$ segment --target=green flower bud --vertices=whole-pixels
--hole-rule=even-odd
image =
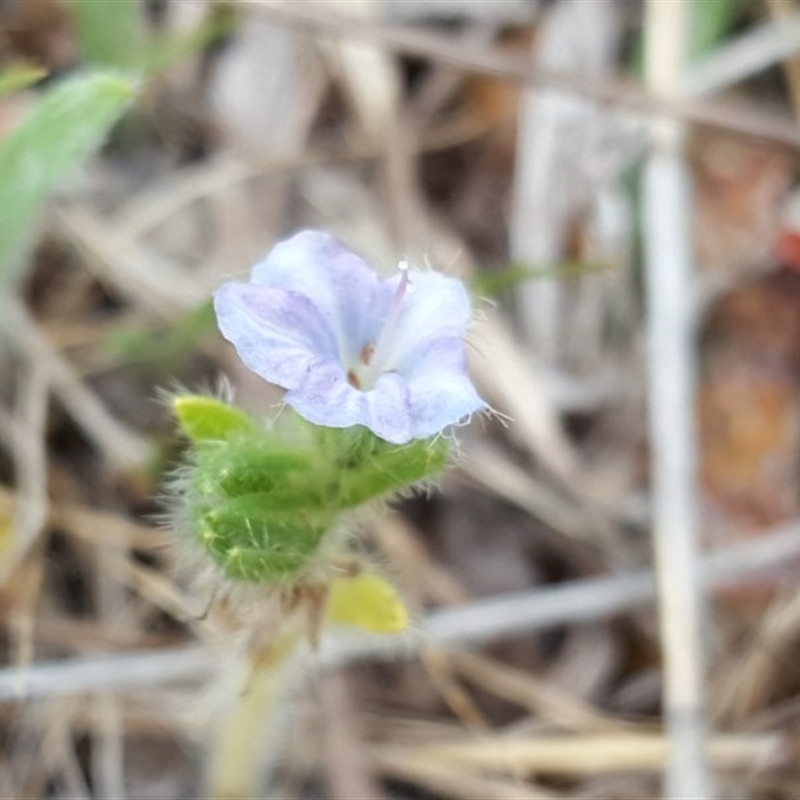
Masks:
[[[196,541],[231,580],[266,584],[289,581],[314,564],[322,543],[345,512],[437,474],[445,465],[449,453],[446,439],[416,440],[401,446],[388,443],[361,426],[350,429],[319,428],[299,419],[287,430],[264,429],[238,409],[214,399],[195,396],[179,396],[173,403],[182,429],[193,442],[188,477],[180,482],[180,491]]]

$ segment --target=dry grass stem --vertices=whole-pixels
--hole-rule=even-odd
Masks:
[[[376,764],[385,775],[403,780],[407,780],[432,791],[463,800],[555,800],[560,796],[526,781],[495,777],[488,777],[468,771],[461,765],[455,765],[433,760],[417,754],[400,751],[379,750],[372,755]]]
[[[683,88],[688,95],[695,96],[709,95],[731,87],[789,57],[800,48],[800,14],[793,12],[791,3],[785,4],[780,0],[768,0],[774,21],[762,25],[716,48],[709,54],[690,66],[684,80]],[[776,4],[790,11],[783,14],[776,13]]]
[[[68,362],[56,351],[40,332],[25,308],[16,299],[8,298],[4,305],[3,329],[21,354],[45,371],[49,385],[76,422],[104,455],[115,465],[127,467],[139,467],[148,462],[151,456],[151,448],[143,438],[119,421],[87,387],[83,385]]]
[[[62,233],[83,253],[85,264],[101,282],[112,285],[137,306],[166,319],[171,319],[175,311],[195,307],[207,299],[209,288],[174,262],[133,240],[125,238],[87,207],[78,205],[59,209],[57,220]]]
[[[382,552],[388,558],[393,570],[397,573],[401,584],[415,604],[431,600],[436,606],[455,606],[467,600],[467,594],[448,569],[435,561],[420,538],[420,534],[405,518],[396,514],[389,514],[378,519],[374,524],[372,532]]]
[[[426,744],[424,748],[401,749],[388,746],[382,752],[411,754],[430,763],[447,763],[478,771],[501,772],[517,776],[543,774],[580,775],[592,773],[635,772],[659,772],[667,767],[670,747],[668,739],[660,734],[607,734],[600,736],[568,736],[560,737],[534,736],[525,739],[507,736],[477,737],[470,741],[450,744]],[[789,762],[792,757],[790,744],[780,735],[729,735],[710,736],[707,749],[709,759],[715,769],[738,772],[770,769]]]
[[[776,32],[773,37],[784,45],[776,55],[776,60],[784,59],[783,68],[789,87],[793,109],[796,118],[800,118],[800,57],[797,52],[800,48],[800,14],[795,3],[790,0],[767,0],[767,5],[773,21],[772,25]]]
[[[561,426],[556,410],[550,400],[540,370],[514,341],[497,316],[488,314],[477,321],[471,332],[470,365],[477,382],[498,410],[509,415],[513,422],[511,434],[520,439],[522,444],[554,474],[566,481],[577,472],[577,457]]]
[[[472,479],[546,523],[556,531],[579,541],[590,542],[595,545],[600,542],[609,553],[616,553],[613,525],[599,515],[582,508],[532,476],[523,468],[515,464],[499,449],[488,443],[477,442],[469,446],[457,466]]]
[[[448,653],[434,646],[428,646],[421,650],[420,655],[421,662],[432,682],[451,711],[462,723],[467,729],[482,730],[487,730],[489,726],[485,718],[465,687],[461,685],[452,667],[452,659]]]
[[[325,770],[328,777],[332,800],[382,800],[386,797],[377,779],[365,742],[358,710],[347,675],[339,671],[335,671],[324,677],[319,688],[320,706],[323,719],[322,726],[323,748],[325,755]]]
[[[701,586],[698,580],[698,554],[697,443],[694,418],[694,400],[696,368],[695,330],[691,310],[694,306],[691,232],[692,202],[688,173],[683,158],[683,129],[662,120],[652,128],[652,149],[646,161],[643,186],[649,361],[648,367],[654,543],[664,680],[664,710],[669,741],[664,790],[667,797],[690,797],[702,800],[712,794],[704,758],[705,727],[704,688],[706,664],[701,630],[702,614]],[[651,0],[646,4],[645,71],[648,87],[661,96],[675,96],[680,92],[690,27],[689,5],[681,3],[661,3]]]
[[[473,602],[460,607],[430,613],[416,635],[388,640],[367,638],[345,644],[323,639],[320,653],[322,664],[336,666],[348,661],[367,658],[388,659],[412,657],[427,640],[449,645],[460,644],[471,645],[564,624],[602,619],[652,603],[656,596],[653,572],[644,570],[634,574],[580,580],[554,587]],[[23,672],[13,669],[0,669],[0,700],[9,700],[23,695],[29,697],[58,696],[109,688],[118,688],[194,679],[214,672],[214,657],[205,647],[189,646],[167,651],[140,651],[124,655],[77,659],[62,663],[38,663]],[[701,561],[708,576],[708,587],[729,585],[730,578],[738,579],[774,568],[800,552],[800,525],[778,529],[775,534],[737,545],[704,557]]]
[[[124,722],[118,698],[108,693],[98,693],[91,700],[93,720],[90,726],[94,738],[92,773],[96,796],[118,800],[126,800],[124,773]]]
[[[28,362],[28,373],[18,394],[12,428],[12,447],[18,492],[14,508],[13,534],[14,532],[14,554],[7,554],[0,567],[0,584],[5,582],[13,570],[26,555],[42,533],[47,520],[49,503],[47,480],[47,449],[45,439],[45,432],[49,395],[49,384],[43,366],[32,359]]]
[[[531,714],[545,719],[554,726],[570,731],[587,733],[603,731],[625,730],[629,725],[591,707],[557,686],[530,673],[525,673],[488,658],[468,652],[450,651],[447,658],[457,674],[484,690],[527,709]]]
[[[794,150],[800,149],[800,133],[783,118],[750,109],[746,115],[723,104],[659,97],[626,84],[610,82],[601,85],[567,75],[531,69],[527,60],[483,48],[466,48],[460,43],[454,43],[445,35],[419,30],[403,30],[366,22],[359,22],[316,8],[312,10],[277,0],[250,0],[247,4],[251,13],[262,15],[265,19],[316,31],[324,35],[364,38],[406,55],[445,64],[466,72],[484,74],[522,84],[552,88],[606,105],[611,104],[650,115],[677,119],[730,132]]]

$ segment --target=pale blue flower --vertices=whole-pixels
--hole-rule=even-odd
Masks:
[[[252,271],[250,283],[229,282],[216,291],[214,301],[220,331],[234,346],[245,365],[266,380],[288,390],[283,400],[307,420],[319,425],[340,428],[362,424],[387,441],[398,444],[433,435],[484,407],[468,376],[463,338],[472,316],[468,294],[460,280],[432,271],[411,271],[405,268],[383,281],[367,263],[325,232],[303,231],[277,245]]]

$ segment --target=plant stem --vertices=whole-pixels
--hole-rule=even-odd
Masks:
[[[242,689],[237,694],[212,742],[207,778],[209,800],[246,800],[257,797],[262,772],[272,752],[278,721],[279,708],[286,686],[284,666],[294,652],[298,640],[294,637],[284,636],[267,646],[251,651],[247,658],[246,677]]]
[[[663,702],[668,744],[664,797],[704,800],[712,795],[705,755],[704,682],[704,656],[701,633],[702,597],[698,579],[696,441],[694,415],[695,347],[694,341],[690,179],[683,157],[684,128],[673,120],[657,120],[652,124],[651,145],[644,172],[644,210],[649,359],[649,392],[652,465],[653,528],[663,657],[664,695]],[[663,97],[677,96],[683,79],[692,2],[648,0],[646,11],[646,77],[649,90]]]

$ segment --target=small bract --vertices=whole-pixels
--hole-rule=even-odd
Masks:
[[[383,281],[369,265],[326,232],[306,230],[278,244],[253,270],[250,283],[227,282],[215,292],[214,303],[220,331],[233,344],[245,365],[266,380],[288,390],[283,400],[311,423],[338,428],[363,425],[388,442],[402,444],[417,438],[428,438],[486,406],[469,379],[463,338],[472,317],[469,296],[460,280],[432,271],[413,271],[402,267],[395,276]]]

